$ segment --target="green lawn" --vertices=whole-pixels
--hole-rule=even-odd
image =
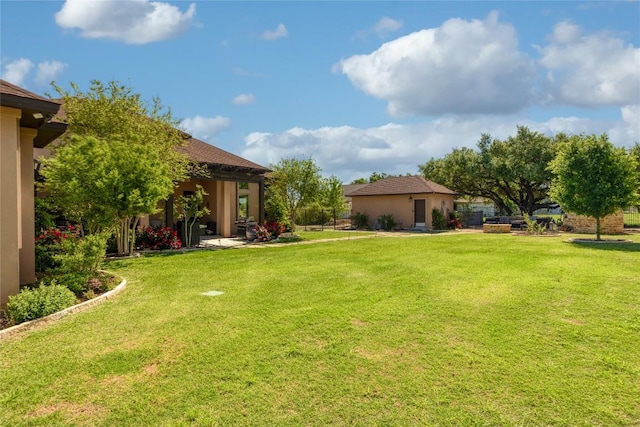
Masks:
[[[57,323],[0,342],[0,426],[86,425],[91,426],[204,426],[433,425],[594,426],[637,425],[640,421],[640,235],[632,236],[634,244],[598,246],[566,243],[565,238],[470,234],[380,237],[311,244],[195,252],[111,262],[107,267],[130,279],[127,288],[118,297],[88,311],[70,316]],[[211,298],[200,294],[213,289],[225,294]]]

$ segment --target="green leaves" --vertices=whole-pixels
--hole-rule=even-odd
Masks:
[[[299,208],[318,200],[321,194],[321,182],[320,169],[312,158],[307,159],[283,158],[278,164],[269,166],[273,170],[270,180],[269,188],[272,193],[277,195],[285,204],[291,223],[294,228],[296,214]]]
[[[562,205],[564,209],[579,214],[596,218],[598,225],[597,235],[600,239],[599,219],[632,205],[638,201],[638,188],[637,165],[632,156],[627,154],[623,148],[616,148],[608,139],[607,134],[599,135],[574,135],[567,139],[560,147],[558,155],[550,164],[549,168],[556,176],[551,186],[550,195]]]
[[[56,156],[44,161],[42,173],[45,178],[44,189],[52,195],[57,204],[68,218],[77,222],[84,222],[90,232],[113,229],[122,217],[155,213],[158,201],[169,196],[174,188],[167,167],[161,160],[159,154],[152,146],[140,144],[136,139],[125,140],[115,137],[107,141],[88,136],[83,137],[75,135],[71,137],[68,142],[57,149]]]
[[[456,149],[441,159],[432,159],[425,164],[419,166],[422,175],[455,191],[459,194],[471,197],[481,197],[493,200],[501,210],[511,214],[513,205],[517,206],[521,212],[532,214],[534,210],[553,205],[548,198],[548,187],[553,175],[547,168],[548,163],[555,157],[557,141],[567,137],[561,134],[554,138],[550,138],[540,133],[532,131],[523,126],[518,126],[517,135],[503,140],[493,139],[487,134],[482,134],[475,150],[465,147]]]

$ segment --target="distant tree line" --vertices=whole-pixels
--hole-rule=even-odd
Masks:
[[[615,148],[605,135],[568,135],[560,133],[552,137],[531,130],[524,126],[518,126],[516,135],[503,140],[492,137],[488,134],[482,134],[477,144],[477,149],[467,148],[456,148],[442,158],[432,159],[418,167],[424,177],[452,189],[461,196],[491,199],[500,210],[508,215],[519,213],[532,215],[537,209],[561,207],[600,219],[604,211],[611,213],[637,202],[637,194],[640,187],[640,145],[636,144],[628,152],[623,148]],[[572,191],[575,197],[590,198],[592,209],[578,208],[568,197]],[[573,162],[568,160],[584,152],[589,152],[593,157],[589,161]],[[606,200],[615,200],[615,210],[609,207],[598,210],[594,206],[611,206]],[[569,185],[567,180],[571,177],[576,185]],[[580,184],[576,183],[579,176],[582,180]]]

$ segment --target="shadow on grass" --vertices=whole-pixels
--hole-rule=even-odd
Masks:
[[[106,258],[106,263],[112,263],[116,264],[120,267],[127,267],[133,265],[133,263],[146,258],[171,257],[171,256],[182,255],[196,251],[181,251],[177,250],[173,251],[166,250],[168,251],[163,251],[142,253],[140,256],[134,256],[120,257],[114,256]]]
[[[581,247],[606,251],[629,252],[640,252],[640,243],[630,242],[600,242],[592,241],[594,242],[582,241],[576,241],[572,242],[567,242],[576,247]]]

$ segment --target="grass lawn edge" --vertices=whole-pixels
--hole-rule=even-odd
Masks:
[[[90,300],[85,301],[44,317],[25,322],[0,330],[0,341],[14,335],[27,330],[31,330],[45,325],[62,318],[68,315],[80,312],[86,310],[104,302],[120,293],[126,286],[127,280],[122,278],[121,282],[113,289]]]

